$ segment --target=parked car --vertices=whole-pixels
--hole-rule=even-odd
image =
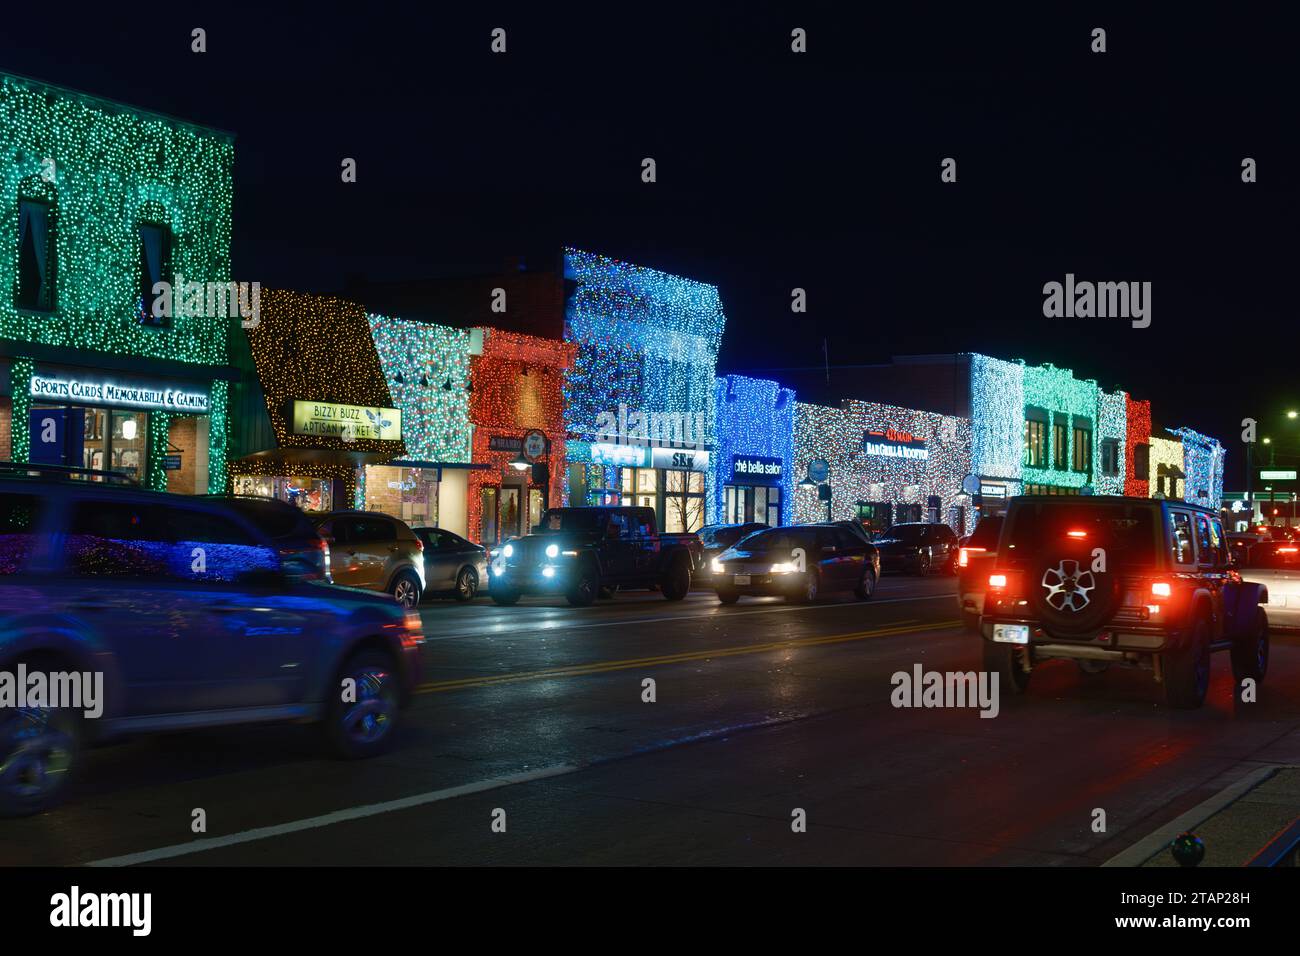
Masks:
[[[321,580],[331,584],[329,544],[319,535],[310,517],[299,508],[279,500],[252,496],[205,496],[211,500],[224,502],[267,535],[277,547],[286,571],[307,580]]]
[[[342,585],[388,592],[403,608],[412,609],[418,606],[426,586],[423,542],[404,521],[380,512],[341,510],[314,516],[317,531],[330,547],[330,566],[333,582]]]
[[[1218,513],[1177,501],[1103,496],[1012,498],[1000,536],[996,561],[991,569],[981,624],[986,669],[999,674],[1000,685],[1010,693],[1023,693],[1038,662],[1053,658],[1073,659],[1090,674],[1113,664],[1147,668],[1163,686],[1168,705],[1193,709],[1203,703],[1209,683],[1212,651],[1229,651],[1238,688],[1247,677],[1259,683],[1266,674],[1269,654],[1268,587],[1243,580],[1230,556]]]
[[[390,744],[399,715],[419,677],[420,620],[387,598],[330,586],[289,574],[276,541],[227,502],[80,481],[0,475],[0,673],[102,674],[102,713],[89,715],[66,699],[0,709],[0,815],[24,815],[52,807],[66,794],[86,743],[134,734],[281,720],[319,722],[337,755],[350,758],[371,756]]]
[[[657,588],[669,601],[685,598],[702,555],[701,541],[696,533],[658,533],[653,509],[641,507],[607,506],[548,509],[534,533],[507,541],[492,562],[491,598],[500,605],[514,605],[523,594],[564,594],[572,606],[591,605],[604,588]]]
[[[883,573],[900,572],[925,576],[933,571],[952,574],[957,570],[958,542],[955,532],[947,524],[908,522],[894,525],[879,534],[874,542],[881,555],[881,565]]]
[[[757,522],[709,525],[702,528],[698,533],[703,547],[701,565],[692,584],[697,587],[712,588],[712,583],[711,561],[727,549],[754,532],[768,528],[768,524]]]
[[[426,592],[452,597],[461,602],[472,600],[482,587],[486,587],[489,581],[488,566],[489,559],[487,549],[447,530],[435,528],[414,528],[414,532],[423,545],[423,552]]]
[[[811,603],[821,594],[840,591],[853,591],[859,599],[868,600],[873,596],[880,571],[880,557],[873,544],[840,522],[814,524],[773,528],[751,534],[712,560],[714,583],[720,601],[724,604],[733,604],[743,595],[777,595],[797,603]]]
[[[1270,541],[1250,547],[1242,546],[1240,535],[1228,534],[1232,555],[1243,580],[1263,585],[1267,590],[1267,611],[1270,628],[1300,628],[1300,546]]]
[[[964,627],[971,632],[978,632],[980,615],[982,614],[990,567],[994,564],[997,556],[997,545],[1003,522],[1002,516],[989,516],[981,519],[973,533],[962,540],[958,553],[958,593],[957,598]]]

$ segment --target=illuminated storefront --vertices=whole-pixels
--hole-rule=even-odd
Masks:
[[[971,472],[971,424],[965,418],[850,399],[837,408],[796,402],[794,452],[795,463],[794,519],[798,522],[825,520],[856,520],[875,533],[897,523],[922,521],[947,523],[960,535],[969,529],[971,498],[963,489],[963,481]]]
[[[716,361],[725,319],[717,287],[578,250],[565,250],[565,278],[575,285],[566,302],[565,336],[578,350],[564,386],[568,465],[565,476],[569,504],[629,503],[654,508],[661,531],[694,531],[713,520],[719,510],[714,461],[716,442]]]
[[[244,387],[250,391],[240,400],[240,448],[245,453],[230,463],[232,492],[273,497],[314,512],[365,507],[369,466],[406,458],[403,409],[394,403],[363,306],[347,300],[281,290],[262,290],[261,322],[246,331],[245,349],[235,351],[236,364],[247,364]]]
[[[229,134],[25,79],[0,77],[0,231],[12,244],[0,254],[0,457],[0,459],[119,472],[152,489],[201,494],[226,489],[227,397],[238,372],[229,365],[229,336],[240,315],[201,308],[155,309],[154,285],[228,284],[233,143]]]
[[[470,540],[489,544],[527,533],[539,523],[545,508],[562,503],[566,457],[564,410],[564,375],[572,364],[578,347],[571,343],[490,328],[475,330],[476,342],[471,361],[472,389],[469,414],[473,429],[472,457],[475,467],[468,472],[468,520]]]
[[[794,465],[795,392],[774,381],[729,375],[718,377],[716,395],[717,419],[717,447],[713,462],[716,513],[718,523],[759,522],[778,526],[794,518],[787,512],[791,505]]]

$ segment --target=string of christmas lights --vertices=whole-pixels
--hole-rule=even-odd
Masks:
[[[784,467],[779,484],[783,515],[793,498],[795,455],[794,446],[795,392],[774,381],[727,374],[716,379],[715,402],[717,410],[717,437],[712,462],[714,515],[723,514],[724,485],[732,483],[733,459],[737,454],[780,458]],[[735,484],[749,484],[741,479]]]
[[[472,540],[478,541],[482,524],[482,487],[499,484],[521,451],[508,448],[492,448],[493,439],[522,440],[526,432],[536,429],[546,434],[550,450],[543,460],[548,466],[549,479],[546,494],[549,505],[560,505],[566,497],[566,434],[564,412],[564,373],[573,362],[578,349],[576,344],[494,329],[484,329],[482,353],[471,359],[473,389],[469,414],[473,425],[473,462],[490,462],[492,470],[475,469],[469,472],[468,522]],[[527,488],[536,488],[530,469],[519,474]]]
[[[469,415],[470,331],[369,313],[367,318],[392,399],[402,411],[402,432],[409,456],[414,460],[456,462],[469,461]]]
[[[807,475],[810,461],[823,458],[830,466],[827,481],[831,488],[831,518],[846,521],[857,517],[857,503],[919,504],[923,517],[930,496],[940,498],[940,519],[960,531],[956,508],[970,508],[970,498],[962,493],[962,481],[972,468],[972,433],[969,419],[851,399],[838,408],[796,402],[795,407],[795,481]],[[924,448],[925,458],[868,454],[864,442],[869,432],[889,430],[911,434],[913,450]],[[794,519],[800,523],[825,519],[825,505],[812,490],[799,489],[794,492]]]
[[[172,271],[196,281],[229,281],[233,145],[227,136],[10,76],[0,76],[0,191],[0,196],[34,195],[51,203],[53,213],[56,288],[52,313],[18,310],[12,295],[0,295],[0,337],[49,345],[211,364],[227,363],[228,318],[175,317],[166,328],[146,328],[137,320],[140,279],[139,226],[152,202],[165,210],[172,228]],[[17,250],[19,234],[18,203],[0,201],[0,249]],[[0,255],[0,288],[18,291],[17,255]]]
[[[1148,497],[1150,493],[1150,466],[1140,469],[1136,460],[1137,449],[1141,446],[1148,446],[1148,463],[1151,437],[1151,414],[1149,400],[1135,400],[1126,395],[1126,409],[1127,437],[1125,453],[1126,480],[1124,493],[1129,496],[1138,497]]]
[[[1172,468],[1185,475],[1183,446],[1181,440],[1165,438],[1157,435],[1152,435],[1150,441],[1150,461],[1149,486],[1153,495],[1160,493],[1167,497],[1175,497],[1171,477]],[[1185,485],[1180,478],[1176,490],[1185,493]],[[1162,465],[1165,473],[1161,474]]]
[[[1090,482],[1089,474],[1073,470],[1074,417],[1086,418],[1094,427],[1097,420],[1097,385],[1095,380],[1077,380],[1070,370],[1045,364],[1041,366],[1026,366],[1024,370],[1024,399],[1026,407],[1038,407],[1049,413],[1050,421],[1046,430],[1046,465],[1041,467],[1022,465],[1022,477],[1025,484],[1041,484],[1078,489]],[[1064,468],[1057,468],[1056,425],[1065,425]],[[1096,474],[1097,441],[1093,440],[1091,474]]]
[[[1097,494],[1112,495],[1124,495],[1126,485],[1126,445],[1128,432],[1127,417],[1128,396],[1123,390],[1112,393],[1098,390],[1098,418],[1093,446],[1094,452],[1094,474],[1093,485]],[[1102,461],[1101,451],[1102,442],[1114,441],[1116,449],[1116,475],[1106,475],[1100,466]]]
[[[1005,361],[974,353],[971,357],[972,454],[975,472],[981,476],[1018,481],[1021,477],[1024,436],[1024,363]]]
[[[1222,505],[1224,472],[1226,449],[1217,440],[1186,427],[1168,429],[1181,440],[1183,452],[1183,467],[1186,477],[1184,499],[1189,502],[1216,509]]]

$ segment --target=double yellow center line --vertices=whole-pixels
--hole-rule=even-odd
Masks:
[[[527,681],[561,678],[735,656],[765,653],[933,630],[942,630],[957,626],[960,622],[956,620],[924,623],[909,620],[885,627],[836,635],[818,636],[677,653],[659,656],[611,661],[604,661],[531,671],[481,676],[425,683],[416,688],[416,693],[425,694]]]

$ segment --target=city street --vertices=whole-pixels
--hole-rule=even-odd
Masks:
[[[979,642],[958,628],[952,578],[886,577],[870,604],[839,595],[809,607],[750,597],[729,608],[699,590],[679,604],[639,591],[576,610],[561,600],[526,598],[517,607],[425,601],[424,681],[392,753],[367,762],[340,762],[325,757],[312,728],[286,726],[187,733],[143,739],[93,750],[66,805],[35,817],[0,821],[0,864],[160,863],[185,865],[616,864],[1096,865],[1264,763],[1300,763],[1300,637],[1274,635],[1272,666],[1260,702],[1234,711],[1227,657],[1216,654],[1209,700],[1201,711],[1170,712],[1147,674],[1130,670],[1085,677],[1072,662],[1051,662],[1037,670],[1026,698],[1002,695],[998,717],[982,720],[977,709],[894,709],[890,677],[900,670],[966,671],[980,668]],[[206,813],[206,834],[190,831],[196,809]],[[1091,829],[1096,807],[1106,812],[1106,833]],[[806,812],[806,833],[791,830],[795,810]],[[645,679],[654,679],[655,701],[643,702]]]

